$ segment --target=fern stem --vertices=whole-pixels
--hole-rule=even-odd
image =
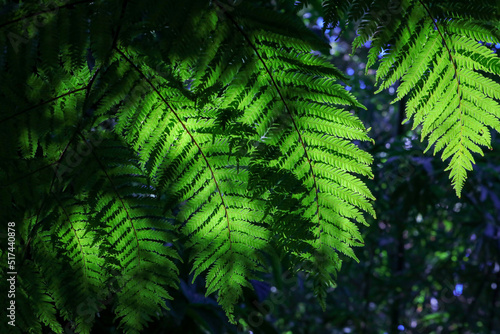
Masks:
[[[224,200],[223,195],[216,178],[212,167],[202,149],[194,137],[192,133],[188,129],[182,120],[171,105],[163,96],[158,90],[152,83],[150,79],[144,74],[130,58],[126,56],[124,52],[117,47],[115,47],[115,50],[126,59],[126,60],[146,81],[151,87],[154,91],[170,110],[180,124],[189,136],[194,145],[198,148],[198,150],[202,156],[208,167],[215,185],[220,197],[224,209],[227,223],[229,246],[230,251],[232,251],[232,247],[231,232],[229,216],[227,209],[227,206]]]
[[[62,204],[57,196],[54,196],[54,197],[56,201],[63,211],[66,217],[77,240],[83,260],[84,264],[84,274],[86,278],[87,274],[87,260],[85,254],[83,250],[83,247],[81,243],[81,240],[77,233],[72,221],[71,220],[70,216],[66,210],[66,209]]]
[[[39,168],[20,177],[6,184],[0,185],[0,187],[6,187],[11,185],[14,184],[20,180],[36,173],[44,169],[54,165],[58,163],[60,161],[58,160],[54,162]]]
[[[297,132],[299,141],[301,144],[304,150],[305,157],[310,167],[310,171],[313,179],[313,186],[315,190],[315,199],[317,207],[316,214],[318,218],[318,230],[320,225],[319,203],[318,196],[319,190],[317,184],[312,162],[308,154],[305,143],[300,133],[299,129],[288,105],[274,77],[271,72],[266,63],[263,59],[257,47],[251,40],[249,37],[238,24],[234,18],[226,11],[225,14],[237,29],[252,48],[256,54],[266,71],[269,76],[271,81],[284,105],[291,120],[295,130]],[[215,2],[222,10],[222,7],[219,2],[215,0]]]
[[[130,216],[129,211],[125,205],[122,198],[119,193],[111,178],[107,172],[105,167],[100,160],[95,152],[95,150],[91,150],[91,154],[92,154],[107,178],[110,183],[120,202],[127,215],[127,218],[130,222],[136,238],[137,247],[138,253],[137,252],[138,260],[138,266],[140,266],[141,259],[139,243],[138,234],[132,219]],[[78,131],[78,135],[82,138],[83,141],[87,141],[83,135],[80,131]]]
[[[442,39],[443,43],[446,48],[449,55],[450,61],[454,67],[455,77],[457,81],[457,88],[458,102],[458,106],[460,113],[459,119],[460,123],[460,153],[462,153],[464,148],[463,139],[463,126],[464,128],[463,120],[462,99],[460,95],[460,81],[458,73],[458,69],[456,63],[454,59],[451,51],[441,30],[427,5],[421,0],[418,0],[424,8],[428,14]],[[460,198],[460,194],[457,190],[458,197]]]
[[[106,64],[112,51],[116,48],[119,35],[120,32],[122,27],[122,22],[124,17],[125,11],[128,1],[129,0],[123,0],[117,27],[116,26],[116,31],[114,31],[113,38],[111,45],[111,47],[104,58],[103,63]]]
[[[68,95],[70,95],[80,91],[85,90],[89,87],[86,84],[86,86],[67,93],[61,95],[48,100],[42,102],[17,113],[0,120],[0,124],[25,113],[29,111],[37,108],[43,105],[57,100]]]
[[[24,248],[21,258],[22,258],[21,263],[21,267],[24,262],[25,258],[25,254],[29,247],[30,243],[33,238],[33,234],[36,230],[36,228],[42,223],[39,220],[39,216],[44,205],[46,200],[49,197],[44,197],[36,215],[35,223],[31,229],[28,235],[28,240]],[[58,160],[52,164],[57,164],[56,168],[54,172],[49,190],[49,196],[52,192],[52,189],[54,185],[56,177],[58,174],[58,169],[64,155],[72,142],[76,136],[76,131],[71,137],[67,144],[63,150]]]
[[[93,2],[93,0],[83,0],[79,1],[63,5],[53,8],[55,9],[48,10],[26,15],[26,16],[13,20],[0,24],[0,29],[4,27],[15,23],[29,18],[47,13],[53,12],[57,12],[58,10],[63,8],[67,8],[72,9],[70,8],[74,6],[80,4]]]
[[[88,98],[90,94],[91,88],[101,68],[97,68],[93,76],[89,82],[86,88],[86,92],[85,96],[84,105],[85,106],[88,100]],[[84,109],[84,113],[86,110],[87,109]]]
[[[121,23],[123,19],[125,12],[126,7],[128,2],[128,0],[123,0],[119,19],[118,21],[119,23],[113,37],[112,47],[111,49],[115,48],[122,25]]]
[[[425,4],[420,0],[418,0],[427,12],[437,30],[443,41],[443,43],[447,50],[451,61],[454,67],[455,75],[457,79],[458,83],[459,83],[457,67],[449,47],[447,44],[446,40],[443,35],[439,26],[437,25],[436,20],[433,16],[426,4]]]

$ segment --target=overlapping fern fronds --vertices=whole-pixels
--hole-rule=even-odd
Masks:
[[[326,292],[341,264],[341,254],[356,259],[353,248],[363,243],[357,224],[366,222],[364,213],[375,215],[371,205],[372,195],[362,180],[371,176],[371,157],[354,143],[369,140],[365,127],[352,112],[363,107],[337,82],[345,76],[313,50],[326,51],[328,46],[306,28],[297,16],[260,2],[231,4],[220,1],[165,1],[100,0],[67,2],[62,4],[34,1],[5,6],[0,13],[0,84],[2,153],[1,202],[12,206],[2,211],[4,220],[18,222],[19,305],[27,307],[19,315],[19,330],[39,332],[46,326],[58,334],[71,327],[82,333],[91,332],[97,313],[109,307],[119,319],[120,329],[128,333],[142,332],[152,318],[160,315],[178,282],[178,260],[189,262],[193,279],[204,274],[207,294],[214,292],[232,322],[233,309],[251,280],[267,269],[269,256],[287,256],[292,268],[301,265],[310,273],[323,306]],[[407,97],[407,116],[422,126],[421,133],[450,163],[451,179],[459,195],[473,162],[473,153],[482,153],[480,146],[490,147],[490,128],[500,130],[500,87],[493,77],[500,72],[499,58],[479,42],[500,43],[499,32],[488,16],[498,9],[488,2],[479,2],[472,12],[467,2],[409,0],[401,1],[324,1],[326,27],[342,22],[361,20],[355,48],[372,39],[368,65],[374,65],[381,56],[377,76],[382,90],[401,80],[396,101]]]
[[[120,321],[120,328],[127,333],[142,332],[149,321],[160,314],[178,279],[176,260],[190,261],[193,278],[205,274],[207,295],[214,292],[232,322],[234,306],[259,272],[267,270],[267,257],[289,253],[292,267],[306,261],[323,305],[326,292],[341,264],[340,253],[356,259],[352,247],[363,244],[356,223],[366,223],[363,212],[374,214],[369,200],[374,199],[360,177],[370,176],[371,157],[352,142],[369,139],[363,124],[349,110],[362,106],[337,82],[344,77],[336,68],[310,50],[326,50],[326,45],[297,18],[256,4],[231,5],[217,1],[80,1],[48,8],[34,2],[6,8],[0,26],[10,31],[10,39],[2,35],[0,98],[4,107],[0,121],[8,149],[2,155],[8,162],[2,175],[2,189],[14,190],[1,198],[15,205],[15,218],[20,224],[20,291],[24,296],[43,295],[31,317],[23,314],[18,329],[38,331],[44,324],[60,334],[64,327],[90,333],[98,311],[110,307]],[[42,14],[45,19],[32,27],[25,22]],[[188,258],[180,260],[177,247],[187,250]]]
[[[500,85],[496,79],[500,73],[500,59],[485,43],[500,43],[500,30],[498,26],[498,4],[493,1],[466,2],[444,1],[405,0],[389,2],[375,1],[350,1],[350,6],[342,13],[346,17],[358,17],[359,12],[356,8],[364,8],[359,25],[358,35],[353,44],[354,49],[372,39],[367,67],[374,65],[381,57],[376,76],[382,91],[400,80],[396,101],[406,98],[407,120],[414,119],[414,128],[421,124],[421,139],[427,138],[428,144],[427,150],[434,146],[434,153],[441,151],[442,160],[450,159],[448,169],[452,183],[459,197],[463,188],[467,172],[473,169],[474,159],[473,154],[483,154],[481,146],[490,148],[491,139],[490,128],[500,132]],[[332,6],[333,1],[325,1],[326,7]],[[331,19],[328,23],[333,24],[338,23]]]
[[[300,183],[302,190],[291,196],[300,209],[292,214],[279,214],[291,209],[288,207],[276,209],[277,219],[273,222],[275,230],[282,231],[279,242],[286,242],[288,251],[299,259],[312,262],[310,271],[315,280],[316,292],[323,304],[327,288],[332,282],[332,276],[341,266],[337,251],[356,259],[351,247],[360,244],[362,238],[353,222],[364,222],[362,210],[375,215],[368,200],[373,198],[369,190],[355,175],[371,176],[370,167],[371,157],[353,144],[352,140],[369,140],[364,125],[344,107],[362,107],[343,87],[336,83],[341,76],[333,66],[321,58],[309,53],[307,44],[297,39],[282,40],[269,40],[264,32],[250,33],[239,29],[258,59],[259,75],[255,83],[263,93],[258,99],[250,102],[243,119],[247,124],[258,124],[257,132],[264,143],[278,149],[282,154],[267,167],[289,171]],[[311,237],[293,241],[296,246],[305,241],[310,247],[308,252],[299,247],[292,247],[290,242],[294,235],[287,231],[294,221],[305,222]],[[286,174],[281,182],[295,183]],[[262,26],[268,24],[264,17]]]

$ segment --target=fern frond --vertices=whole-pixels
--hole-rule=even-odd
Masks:
[[[498,130],[498,102],[500,95],[500,85],[489,77],[489,74],[498,75],[500,71],[498,56],[479,42],[499,43],[499,30],[491,20],[492,13],[499,10],[487,1],[480,2],[477,9],[472,10],[465,2],[440,1],[430,4],[420,0],[402,2],[399,9],[402,15],[391,17],[389,24],[383,25],[374,19],[364,25],[372,28],[362,29],[352,47],[357,48],[365,41],[372,37],[373,41],[368,64],[373,66],[380,51],[385,50],[377,72],[377,79],[380,83],[379,92],[400,81],[395,102],[408,96],[407,111],[407,120],[414,118],[414,129],[422,124],[421,139],[428,138],[428,149],[434,144],[434,153],[442,151],[441,159],[451,158],[448,168],[453,185],[459,198],[465,182],[467,171],[472,170],[474,161],[472,153],[482,154],[481,146],[490,147],[490,127]]]
[[[95,210],[94,220],[100,224],[108,244],[105,250],[112,255],[116,263],[109,263],[111,270],[118,270],[121,274],[118,284],[117,300],[115,312],[121,319],[121,325],[127,333],[140,333],[151,316],[157,316],[164,304],[164,299],[172,299],[167,288],[175,288],[178,280],[178,272],[173,260],[179,258],[176,251],[166,244],[172,240],[172,228],[162,213],[162,207],[156,196],[157,192],[148,185],[142,171],[134,162],[127,149],[120,147],[119,142],[102,143],[92,154],[101,171],[100,177],[91,193]]]
[[[124,53],[120,52],[133,69],[144,77],[144,83],[149,91],[139,99],[143,105],[137,108],[126,108],[127,112],[136,111],[134,116],[119,115],[116,129],[126,137],[135,148],[143,152],[142,158],[153,178],[158,179],[161,188],[173,193],[179,202],[187,202],[177,217],[184,227],[181,231],[191,239],[188,245],[192,247],[192,255],[194,278],[207,270],[207,294],[218,290],[220,303],[230,316],[235,303],[242,294],[242,286],[250,287],[248,280],[252,271],[258,270],[261,265],[258,252],[262,250],[268,237],[268,231],[262,227],[255,225],[256,220],[245,218],[245,214],[263,212],[259,207],[259,202],[251,202],[245,199],[246,170],[237,170],[237,164],[247,164],[246,160],[236,162],[236,156],[232,155],[227,140],[223,138],[215,140],[210,130],[214,124],[214,119],[207,114],[204,121],[200,121],[191,101],[170,103],[169,100],[180,97],[172,88],[163,86],[159,77],[154,82],[145,75],[147,69],[143,70],[135,66],[131,58]],[[139,125],[129,128],[122,127],[122,122],[131,122]],[[158,135],[163,133],[169,136]]]
[[[315,283],[316,294],[323,300],[326,290],[340,265],[338,251],[356,259],[351,246],[361,245],[362,239],[356,227],[351,220],[365,222],[361,212],[366,211],[375,215],[369,200],[374,198],[368,189],[353,173],[365,176],[371,176],[370,168],[371,156],[361,151],[351,140],[369,140],[364,127],[356,117],[336,105],[361,106],[343,87],[335,83],[339,78],[335,68],[320,58],[300,51],[293,40],[267,40],[264,34],[246,30],[246,19],[239,22],[228,16],[253,51],[259,73],[252,85],[259,85],[255,91],[263,94],[244,104],[238,105],[246,111],[242,118],[246,124],[256,126],[257,136],[268,145],[279,147],[282,156],[272,161],[270,165],[291,172],[303,186],[303,191],[295,196],[302,209],[288,218],[313,222],[308,232],[313,236],[308,242],[315,255],[311,257],[311,253],[303,251],[298,247],[289,251],[297,253],[299,258],[314,262],[325,255],[329,264],[321,267],[316,266],[310,271],[319,278]],[[293,224],[287,220],[273,222],[275,231],[284,230],[279,225]],[[285,218],[278,211],[274,214],[281,219]],[[312,72],[309,63],[315,64]],[[286,234],[279,238],[290,238]]]

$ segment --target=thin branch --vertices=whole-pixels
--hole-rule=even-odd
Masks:
[[[459,151],[463,151],[464,146],[463,141],[463,129],[464,125],[463,120],[463,113],[462,109],[463,109],[461,105],[462,99],[460,95],[460,81],[458,73],[458,69],[452,53],[441,30],[427,5],[421,0],[418,0],[427,12],[440,36],[447,51],[449,55],[450,61],[454,67],[455,77],[457,81],[457,94],[459,101],[458,107],[460,111],[460,115],[459,119],[460,125],[460,145],[462,149]],[[459,197],[460,199],[460,194]]]
[[[47,13],[56,12],[60,9],[66,8],[70,9],[74,6],[80,4],[93,2],[95,0],[83,0],[63,5],[56,7],[53,9],[42,11],[35,13],[29,14],[20,18],[16,19],[0,24],[0,29],[4,27],[15,23],[26,19],[40,15]]]
[[[22,179],[34,174],[44,169],[54,165],[58,163],[60,161],[56,161],[54,162],[39,168],[31,172],[16,179],[6,184],[0,185],[0,187],[6,187],[11,185],[17,182]]]
[[[54,172],[49,190],[49,194],[51,194],[59,168],[61,162],[70,145],[73,141],[76,136],[77,132],[73,133],[73,134],[63,150],[59,158],[56,162],[50,165],[57,164],[56,168]],[[24,249],[22,256],[22,262],[24,262],[25,253],[33,237],[32,234],[36,229],[36,228],[41,222],[38,221],[39,215],[47,197],[42,200],[42,203],[38,211],[37,211],[35,223],[33,227],[29,233],[29,237]],[[84,88],[78,89],[78,91],[86,89],[86,100],[91,88],[97,75],[101,68],[98,68],[89,82]],[[55,100],[61,97],[70,94],[68,93],[58,97],[57,97],[46,102],[47,103]],[[25,110],[24,112],[29,111]]]
[[[37,108],[45,104],[50,103],[68,95],[84,90],[88,88],[87,84],[86,86],[69,92],[53,98],[42,102],[34,106],[29,107],[29,108],[12,115],[9,116],[1,120],[0,119],[0,124],[25,113],[29,111]]]

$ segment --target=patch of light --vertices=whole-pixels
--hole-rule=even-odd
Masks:
[[[453,292],[453,293],[455,296],[459,296],[462,295],[463,291],[463,284],[456,284],[455,288]]]
[[[412,148],[412,144],[410,139],[408,138],[404,138],[404,149],[407,150],[411,149]]]
[[[324,22],[323,18],[321,17],[320,16],[317,20],[316,24],[321,28],[323,28]]]
[[[386,51],[388,50],[381,49],[383,50],[379,53],[378,58],[380,59],[386,54],[388,53]]]
[[[431,307],[433,311],[437,311],[438,309],[438,302],[436,298],[432,297],[430,301]]]
[[[459,213],[463,205],[462,203],[456,203],[453,208],[453,211],[458,213],[458,211]]]

